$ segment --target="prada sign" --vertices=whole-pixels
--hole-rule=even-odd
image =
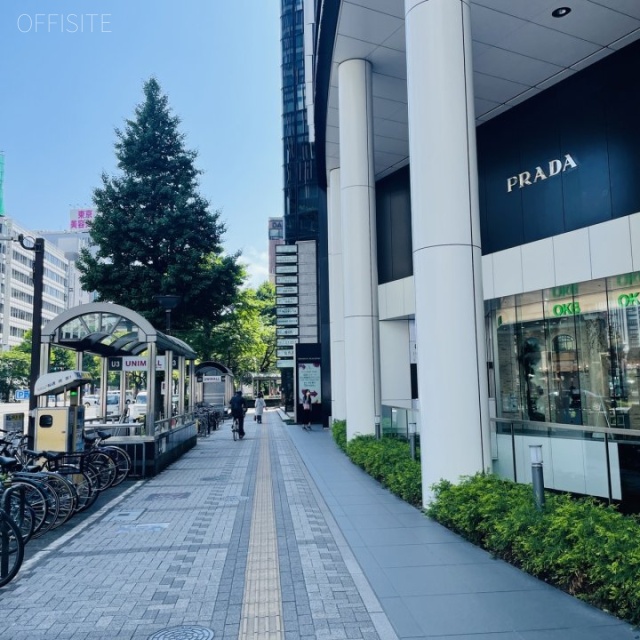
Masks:
[[[577,163],[570,154],[565,154],[562,159],[556,159],[549,161],[545,166],[538,166],[532,171],[525,171],[518,174],[507,179],[507,192],[510,193],[516,188],[520,189],[551,178],[567,171],[567,170],[577,168]]]

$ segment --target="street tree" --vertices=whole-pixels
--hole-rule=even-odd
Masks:
[[[181,301],[171,313],[171,326],[177,331],[187,329],[206,318],[214,319],[233,302],[244,277],[244,271],[238,260],[239,254],[225,255],[221,244],[225,228],[218,211],[211,211],[209,202],[198,193],[198,176],[202,173],[195,166],[196,152],[185,148],[185,135],[179,132],[180,119],[173,114],[157,80],[153,77],[143,85],[144,99],[135,109],[135,118],[127,121],[123,130],[116,129],[115,153],[120,174],[113,176],[102,174],[102,186],[94,190],[93,198],[98,214],[91,223],[90,234],[93,247],[82,251],[78,264],[83,288],[97,292],[98,300],[121,304],[140,313],[159,329],[164,329],[165,313],[155,298],[159,295],[179,295]]]
[[[11,399],[15,390],[21,388],[28,388],[30,376],[30,355],[26,353],[14,349],[4,352],[0,352],[0,396],[3,402],[9,402]]]
[[[266,281],[256,289],[246,288],[239,293],[234,303],[224,310],[215,323],[210,323],[205,331],[201,329],[188,331],[183,337],[199,353],[203,354],[203,359],[220,362],[229,368],[239,380],[248,381],[251,373],[265,373],[274,371],[275,363],[275,287]]]

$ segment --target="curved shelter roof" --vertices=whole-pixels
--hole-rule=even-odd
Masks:
[[[146,350],[149,343],[156,343],[158,352],[172,351],[176,355],[192,360],[198,356],[186,342],[162,333],[153,327],[143,316],[132,310],[116,304],[100,302],[77,306],[67,310],[47,323],[42,330],[42,343],[59,345],[76,351],[88,352],[106,357],[129,356],[138,355]]]
[[[215,369],[227,375],[233,376],[232,371],[222,363],[214,361],[204,361],[196,365],[195,372],[198,373],[202,373],[211,370]]]

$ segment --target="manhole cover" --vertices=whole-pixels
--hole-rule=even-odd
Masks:
[[[211,640],[214,636],[214,632],[207,628],[196,626],[178,626],[159,631],[149,637],[149,640]]]
[[[169,523],[140,523],[138,524],[124,524],[120,525],[116,531],[116,534],[125,533],[134,531],[147,532],[161,532],[169,527]]]
[[[114,521],[132,521],[137,519],[143,512],[143,510],[137,510],[135,511],[119,511],[109,515],[105,520]]]
[[[190,492],[184,492],[180,493],[153,493],[146,497],[147,500],[156,500],[171,499],[182,500],[186,499],[190,496]]]

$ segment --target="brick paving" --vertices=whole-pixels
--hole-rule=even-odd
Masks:
[[[156,478],[135,483],[63,533],[51,532],[27,547],[28,557],[17,578],[0,592],[1,621],[0,640],[348,640],[638,640],[638,630],[491,557],[384,490],[337,449],[329,433],[315,424],[311,433],[283,423],[276,411],[265,412],[262,426],[247,420],[245,440],[233,442],[228,425],[204,440]]]
[[[214,433],[155,478],[135,483],[119,498],[60,540],[54,541],[24,565],[18,577],[0,592],[4,629],[0,630],[2,640],[145,639],[169,629],[171,638],[197,638],[187,627],[210,629],[214,638],[268,640],[380,638],[319,505],[319,496],[299,457],[277,412],[266,412],[263,426],[247,421],[247,438],[234,443],[228,427]],[[182,636],[174,628],[185,627]]]

